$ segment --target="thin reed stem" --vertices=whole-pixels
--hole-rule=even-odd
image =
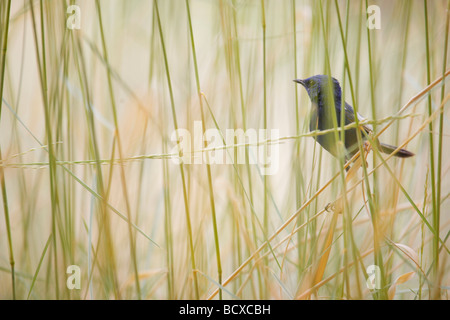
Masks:
[[[6,181],[4,171],[4,169],[0,167],[0,177],[1,189],[5,221],[7,233],[9,256],[9,262],[11,270],[12,292],[12,297],[15,301],[16,297],[15,264],[11,228],[10,217],[8,202]],[[4,34],[2,33],[0,39],[3,39],[2,47],[0,79],[0,121],[1,119],[3,100],[3,92],[5,75],[6,57],[8,42],[8,38],[10,19],[11,4],[11,0],[9,0],[7,5],[6,16],[6,20],[4,23]],[[1,163],[3,158],[2,156],[1,145],[0,147],[0,161]],[[2,23],[1,19],[0,23]]]
[[[185,175],[183,164],[184,163],[180,163],[179,166],[182,182],[183,196],[185,208],[186,220],[188,234],[188,238],[190,253],[191,266],[193,274],[195,299],[199,299],[200,296],[196,269],[195,254],[193,235],[189,205],[189,201],[187,191]],[[158,6],[158,2],[159,1],[155,0],[154,3],[158,26],[162,50],[163,51],[164,63],[166,73],[166,77],[169,90],[170,100],[174,127],[178,136],[178,124],[176,114],[173,91],[172,86],[168,61],[165,45],[160,16]]]
[[[216,208],[214,197],[214,191],[213,187],[211,169],[209,163],[208,157],[208,153],[206,153],[206,167],[208,182],[212,220],[213,226],[216,255],[217,266],[218,280],[219,285],[222,285],[222,266],[220,252],[219,238],[217,225]],[[202,124],[202,131],[205,135],[205,118],[200,84],[196,51],[190,11],[189,0],[186,0],[186,6],[189,25],[191,47],[194,64],[195,75],[197,90],[199,101],[201,114]],[[222,299],[222,290],[219,290],[219,299]],[[203,146],[206,147],[207,143],[205,140]]]

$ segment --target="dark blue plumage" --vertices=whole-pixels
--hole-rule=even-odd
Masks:
[[[316,75],[303,80],[299,79],[293,80],[303,85],[309,96],[312,103],[312,110],[310,122],[310,130],[325,130],[334,128],[332,110],[335,109],[336,115],[337,126],[341,127],[342,92],[338,81],[334,78],[324,75]],[[357,142],[357,133],[356,128],[346,129],[344,139],[346,152],[345,157],[348,160],[359,150]],[[327,134],[315,136],[316,141],[324,148],[337,158],[339,154],[337,147],[337,143],[334,131]],[[355,122],[355,113],[352,107],[348,103],[344,102],[344,115],[345,125]],[[377,142],[379,149],[385,153],[391,153],[397,148],[387,144]],[[398,157],[409,157],[415,155],[405,149],[401,149],[394,155]],[[370,134],[373,128],[369,125],[365,125],[360,130]],[[359,114],[357,114],[358,120],[361,121],[365,119]],[[365,140],[365,133],[361,131],[361,137]],[[331,97],[329,93],[334,94]]]

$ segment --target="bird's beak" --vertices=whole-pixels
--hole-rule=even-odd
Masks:
[[[304,86],[305,86],[305,84],[303,80],[299,79],[296,79],[292,81],[299,83]]]

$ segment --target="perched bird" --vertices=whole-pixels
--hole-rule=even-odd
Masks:
[[[353,108],[347,103],[342,104],[342,94],[340,84],[335,78],[331,78],[327,75],[316,75],[303,80],[299,79],[293,81],[299,83],[306,89],[312,103],[312,113],[310,121],[310,130],[325,130],[334,128],[333,119],[332,108],[334,108],[336,113],[337,126],[341,128],[341,108],[344,107],[344,113],[345,126],[355,122],[355,113]],[[345,129],[344,143],[345,141],[345,157],[347,161],[359,150],[357,136],[356,128]],[[315,136],[316,141],[325,149],[336,157],[340,156],[334,131],[329,133]],[[393,153],[397,147],[383,143],[376,140],[377,148],[383,152],[389,154]],[[367,140],[366,135],[373,130],[372,126],[367,124],[362,126],[361,135],[363,142]],[[394,155],[398,157],[405,158],[413,156],[413,153],[404,149],[399,149]],[[357,113],[358,120],[362,121],[366,119]],[[331,92],[334,97],[334,102],[330,94]],[[329,80],[332,81],[330,86]]]

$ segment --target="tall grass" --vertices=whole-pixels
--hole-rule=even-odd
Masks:
[[[450,195],[450,153],[445,147],[449,142],[448,44],[450,4],[443,0],[416,2],[326,0],[256,1],[164,1],[21,1],[0,2],[0,97],[0,177],[3,218],[0,222],[0,299],[448,299],[450,222],[447,208]],[[370,120],[358,121],[353,126],[369,123],[375,128],[373,138],[407,148],[417,155],[401,160],[379,152],[374,143],[369,153],[361,143],[355,164],[331,157],[311,137],[324,132],[309,132],[310,102],[305,90],[291,80],[326,73],[339,79],[346,101]],[[263,138],[255,145],[238,141],[222,149],[211,150],[210,141],[200,140],[211,128],[221,133],[216,142],[225,142],[227,130],[279,129],[280,139]],[[279,145],[279,171],[267,176],[252,161],[272,144]],[[374,3],[381,8],[381,29],[367,29],[368,7]],[[80,6],[81,29],[67,28],[69,5]],[[195,154],[179,153],[176,144],[184,139],[181,129],[189,130]],[[72,274],[66,271],[71,264],[80,267],[80,289],[71,289]],[[220,154],[232,164],[208,164],[203,161]],[[343,136],[334,116],[335,128],[330,130],[342,144]],[[245,164],[236,163],[240,151],[245,150]],[[189,158],[202,164],[187,164],[176,160]],[[376,289],[369,286],[375,276]]]
[[[12,284],[12,298],[15,299],[16,298],[15,271],[15,264],[13,247],[12,240],[11,229],[10,216],[8,202],[6,182],[4,174],[4,169],[5,168],[1,167],[0,172],[1,185],[2,193],[2,198],[8,243],[9,260]],[[7,5],[6,14],[2,15],[3,20],[2,23],[2,28],[4,31],[1,36],[2,42],[2,49],[1,62],[0,97],[3,101],[3,94],[5,74],[6,58],[7,49],[8,43],[8,32],[9,28],[10,18],[11,1],[8,1]],[[0,161],[3,161],[1,149],[0,145]],[[1,118],[2,104],[0,104],[0,120]]]

